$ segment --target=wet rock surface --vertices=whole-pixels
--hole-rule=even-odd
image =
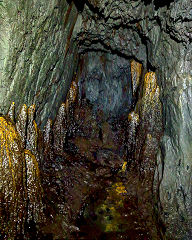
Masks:
[[[62,229],[57,228],[53,219],[53,224],[57,229],[57,231],[50,230],[50,227],[45,228],[46,234],[50,233],[55,237],[59,239],[67,236],[72,239],[100,239],[104,238],[111,239],[119,239],[123,238],[138,239],[161,239],[163,236],[163,227],[157,224],[157,219],[155,216],[154,201],[154,197],[152,193],[153,183],[153,178],[156,164],[154,160],[156,156],[160,137],[162,133],[162,119],[161,104],[159,100],[159,88],[157,84],[155,73],[151,72],[146,74],[141,95],[141,102],[138,102],[135,115],[131,112],[131,117],[126,118],[112,124],[106,121],[103,114],[95,116],[93,105],[84,99],[80,103],[74,102],[73,109],[73,134],[70,134],[70,121],[66,125],[66,141],[64,146],[63,153],[53,152],[56,160],[50,162],[45,169],[49,178],[47,188],[48,193],[50,187],[54,195],[50,194],[50,199],[59,195],[61,199],[53,200],[59,209],[53,214],[63,213],[66,219],[60,220]],[[128,131],[132,131],[132,136],[135,136],[135,141],[128,142],[126,136]],[[159,128],[154,128],[154,123],[153,118],[155,118]],[[135,120],[137,122],[133,128]],[[53,175],[49,174],[53,171]]]
[[[44,206],[42,201],[43,191],[42,192],[39,164],[37,160],[38,156],[33,155],[30,149],[25,149],[25,141],[22,142],[22,134],[17,131],[16,124],[8,116],[9,116],[13,116],[13,108],[14,104],[11,104],[12,114],[10,114],[10,109],[9,111],[7,116],[0,116],[1,125],[0,130],[1,139],[0,143],[1,153],[0,157],[1,161],[1,168],[0,190],[1,194],[0,203],[0,235],[1,239],[23,239],[26,237],[31,240],[30,232],[29,234],[27,230],[31,228],[31,226],[44,221],[44,217],[43,210]],[[37,138],[37,133],[30,133],[31,144],[34,145]],[[24,136],[29,137],[29,132]],[[25,115],[25,110],[21,113]],[[26,123],[26,130],[28,129]],[[33,105],[29,109],[34,107]],[[21,115],[19,119],[22,119]]]
[[[46,171],[48,179],[45,185],[46,192],[51,192],[48,196],[54,205],[52,207],[53,223],[49,226],[43,229],[46,234],[50,234],[57,239],[61,239],[68,236],[71,239],[100,239],[104,237],[111,239],[120,239],[123,237],[133,237],[130,239],[160,239],[160,231],[153,218],[154,210],[152,206],[153,197],[151,191],[152,185],[152,181],[148,174],[140,176],[140,165],[132,161],[127,169],[126,166],[126,148],[122,149],[122,141],[124,141],[124,126],[123,122],[119,123],[119,127],[114,131],[109,123],[103,122],[101,130],[99,130],[98,122],[95,122],[95,126],[91,126],[94,122],[94,115],[89,104],[85,104],[79,108],[77,107],[75,113],[80,112],[78,119],[81,123],[76,133],[68,139],[69,148],[66,143],[64,152],[51,163],[51,168],[47,164]],[[150,145],[154,146],[153,153],[155,155],[158,148],[156,145],[145,143],[145,147],[149,146],[146,152],[152,152]],[[146,167],[149,171],[154,171],[154,165],[152,162],[150,168]],[[58,228],[59,221],[62,228]],[[105,121],[102,117],[99,121]],[[92,112],[92,117],[88,114]],[[101,134],[104,138],[99,138]],[[150,157],[147,162],[151,162]],[[153,172],[149,172],[151,177]],[[60,214],[60,220],[57,218]],[[58,221],[54,222],[56,217]],[[81,113],[85,110],[85,114]],[[53,154],[58,154],[58,151]],[[140,155],[140,162],[142,160]],[[83,123],[81,117],[83,117]]]
[[[11,216],[9,221],[20,222],[21,227],[12,231],[9,226],[2,228],[1,232],[5,238],[10,239],[18,238],[23,239],[41,239],[45,238],[56,239],[100,239],[104,238],[113,239],[129,238],[134,239],[160,239],[163,235],[162,227],[158,225],[154,207],[152,189],[155,166],[155,159],[162,127],[154,128],[154,118],[161,123],[161,104],[159,100],[159,91],[155,73],[151,72],[145,75],[140,100],[133,113],[126,117],[112,122],[107,120],[103,114],[95,114],[94,107],[87,99],[79,99],[77,84],[72,82],[66,101],[61,106],[53,124],[49,119],[42,134],[34,121],[35,111],[35,104],[28,108],[24,105],[21,109],[20,115],[15,124],[8,120],[11,124],[16,125],[20,135],[15,128],[15,133],[20,141],[21,150],[17,154],[22,154],[23,158],[20,163],[21,169],[16,171],[25,177],[18,185],[23,188],[19,193],[23,194],[23,216],[18,218]],[[126,138],[127,131],[132,132],[132,136],[135,141]],[[5,194],[2,190],[2,205],[8,204],[4,199]],[[13,105],[11,105],[8,115],[13,116]],[[21,124],[25,120],[25,135]],[[14,156],[10,156],[10,161],[17,162]],[[2,159],[9,153],[3,151]],[[6,182],[9,176],[2,174]],[[43,151],[37,151],[41,145]],[[11,143],[7,142],[8,147],[11,147]],[[16,211],[19,205],[14,205]],[[12,215],[11,207],[8,211]],[[18,181],[22,178],[18,176]],[[8,129],[8,133],[12,132]]]
[[[25,189],[22,183],[25,181],[25,177],[23,173],[24,157],[21,146],[21,141],[18,135],[12,122],[5,118],[6,117],[0,116],[0,138],[1,150],[0,155],[1,165],[0,172],[1,170],[0,178],[0,190],[1,194],[0,203],[0,213],[1,211],[0,220],[0,231],[1,237],[4,237],[8,239],[15,239],[12,237],[22,233],[25,216],[26,203],[25,202]]]
[[[87,172],[94,178],[90,169],[98,167],[96,175],[105,175],[110,178],[114,173],[109,170],[109,166],[113,166],[114,172],[118,172],[121,165],[126,161],[131,173],[132,162],[136,163],[139,174],[135,178],[146,175],[148,183],[134,184],[144,189],[148,185],[152,188],[156,199],[157,212],[160,213],[159,222],[163,221],[166,226],[165,237],[176,239],[191,239],[192,196],[191,185],[191,87],[191,48],[192,8],[190,0],[160,1],[153,0],[149,1],[106,0],[102,1],[88,0],[82,2],[76,1],[15,1],[4,0],[0,5],[1,19],[0,47],[1,51],[0,70],[0,104],[1,110],[4,115],[11,102],[15,101],[17,119],[16,128],[17,133],[20,137],[19,144],[24,149],[27,144],[38,162],[48,172],[48,176],[56,170],[52,163],[69,159],[78,159],[79,155],[85,160],[80,167],[77,163],[68,167],[63,163],[69,171],[77,170],[82,167],[84,176]],[[88,57],[87,69],[96,66],[96,70],[85,82],[87,97],[91,103],[81,103],[82,108],[71,108],[73,100],[65,101],[71,82],[79,77],[79,68],[84,67],[80,61],[78,66],[79,53],[86,60],[86,53]],[[125,113],[129,114],[130,103],[134,103],[126,124],[117,122],[116,126],[111,122],[107,122],[98,106],[102,102],[106,112],[113,112],[118,115],[124,99],[128,99]],[[128,95],[124,98],[120,90],[124,83],[129,85],[129,77],[124,79],[124,73],[113,76],[116,71],[116,64],[124,69],[130,66],[129,62],[132,58],[139,61],[138,65],[131,62],[132,86],[132,96]],[[45,126],[44,134],[37,129],[31,120],[28,138],[26,134],[27,108],[24,103],[28,106],[36,103],[36,121],[41,129]],[[144,76],[147,71],[155,71],[157,78],[157,86],[151,87],[155,90],[145,97],[143,85],[145,85]],[[112,69],[108,68],[103,70],[97,58],[101,55],[101,51],[104,56],[115,56],[116,60],[111,65]],[[62,114],[62,102],[66,103],[66,112],[74,111],[64,120],[60,121]],[[160,122],[160,107],[159,97],[163,107],[162,113],[164,133],[159,147],[162,126]],[[13,106],[9,109],[8,132],[14,119]],[[97,84],[92,80],[101,77],[106,84]],[[67,226],[61,222],[63,217],[58,216],[58,226],[62,225],[61,230]],[[122,85],[114,85],[118,77],[122,79]],[[108,103],[111,97],[117,104],[113,106]],[[59,117],[53,122],[47,118],[54,119],[59,109]],[[10,172],[7,176],[13,188],[12,178]],[[78,230],[73,221],[71,232]],[[127,191],[128,187],[121,184],[115,187],[121,187]],[[103,238],[114,238],[108,232]],[[38,132],[39,138],[30,139],[30,134],[37,136]],[[87,171],[85,163],[88,159],[90,163]],[[117,99],[117,94],[122,101],[120,105]],[[134,64],[137,75],[132,72]],[[97,93],[103,90],[106,96]],[[157,147],[159,148],[156,165],[156,160]],[[12,146],[9,142],[9,148],[12,153]],[[70,179],[69,172],[64,176]],[[110,201],[103,200],[107,206]],[[139,69],[142,62],[143,72]],[[112,182],[107,188],[113,188]],[[97,114],[92,115],[92,108]],[[111,72],[108,78],[104,75]],[[53,229],[50,237],[55,234]],[[66,127],[66,121],[71,123]],[[67,154],[62,151],[64,147]],[[155,170],[155,177],[152,179]],[[55,196],[59,195],[58,191]]]
[[[131,108],[133,103],[132,88],[130,69],[130,63],[125,59],[116,55],[108,54],[100,52],[95,53],[91,52],[86,55],[82,57],[82,63],[84,67],[81,69],[82,73],[78,78],[80,79],[80,83],[81,95],[86,97],[94,107],[94,112],[102,111],[106,118],[107,119],[116,118],[127,115]]]
[[[19,1],[13,2],[9,0],[5,0],[1,5],[1,11],[3,15],[1,18],[7,25],[2,32],[0,45],[6,49],[2,53],[2,75],[0,79],[1,89],[1,112],[6,113],[9,106],[12,101],[16,101],[16,112],[18,113],[23,104],[29,105],[36,104],[37,115],[36,120],[38,124],[43,126],[49,117],[54,118],[63,98],[66,96],[77,65],[78,60],[76,44],[72,40],[75,31],[75,26],[77,19],[78,13],[74,3],[69,3],[66,1],[29,1],[25,2]],[[66,69],[64,66],[68,66]]]

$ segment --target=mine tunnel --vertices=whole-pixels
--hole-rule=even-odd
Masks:
[[[167,1],[149,0],[38,0],[15,1],[9,0],[1,0],[0,5],[0,128],[0,239],[5,240],[145,240],[192,240],[192,234],[192,52],[192,0],[171,0]]]

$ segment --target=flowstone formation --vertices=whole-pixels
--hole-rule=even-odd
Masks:
[[[5,239],[14,239],[15,233],[22,233],[23,227],[25,210],[26,206],[25,199],[25,189],[23,185],[25,181],[25,176],[23,175],[24,159],[24,154],[21,147],[21,141],[13,123],[8,119],[2,116],[0,118],[0,139],[1,149],[0,153],[1,165],[0,184],[1,200],[0,205],[1,209],[0,223],[1,237],[5,237]]]
[[[41,220],[43,222],[43,211],[42,194],[43,194],[40,177],[39,164],[36,157],[29,149],[25,149],[24,143],[25,141],[21,138],[22,134],[22,130],[18,128],[19,124],[21,127],[22,122],[18,122],[27,114],[23,109],[27,110],[26,106],[23,106],[19,119],[15,125],[14,120],[14,103],[12,103],[7,115],[7,116],[0,116],[0,150],[1,148],[0,157],[1,161],[0,188],[1,195],[0,210],[0,235],[2,239],[15,239],[19,237],[22,238],[27,233],[26,226],[32,222],[37,223]],[[29,133],[32,138],[37,137],[33,133]],[[28,134],[24,136],[30,136]],[[27,126],[27,124],[22,126]]]

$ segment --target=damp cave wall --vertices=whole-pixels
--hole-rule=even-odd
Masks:
[[[1,51],[0,70],[0,83],[1,93],[0,98],[1,112],[5,113],[11,102],[15,102],[17,113],[23,103],[28,106],[32,104],[36,104],[36,120],[39,126],[44,126],[48,118],[53,119],[59,106],[65,97],[76,70],[78,60],[77,47],[73,40],[73,36],[76,30],[78,13],[74,3],[68,3],[67,1],[53,0],[43,0],[39,1],[31,0],[25,1],[19,0],[17,1],[5,0],[0,3],[1,20],[0,47]]]
[[[161,140],[157,161],[157,166],[154,181],[154,191],[158,197],[157,207],[162,219],[165,223],[167,236],[172,234],[175,239],[191,239],[192,235],[192,149],[192,88],[192,7],[191,0],[160,1],[102,0],[87,0],[81,3],[77,1],[56,0],[52,1],[46,0],[37,1],[33,0],[23,1],[19,0],[15,1],[5,0],[1,4],[1,33],[0,47],[1,51],[0,70],[0,87],[1,91],[0,98],[1,112],[5,113],[11,101],[15,101],[17,110],[24,103],[28,105],[35,103],[37,110],[36,117],[39,125],[43,125],[48,118],[54,118],[56,111],[66,95],[67,91],[78,65],[78,54],[83,54],[90,51],[102,51],[112,53],[128,59],[133,58],[143,63],[144,68],[149,71],[155,71],[161,91],[161,99],[163,107],[163,116],[164,134]]]

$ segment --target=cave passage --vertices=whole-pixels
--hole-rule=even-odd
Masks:
[[[6,183],[9,177],[10,186],[5,186],[4,191],[8,191],[18,186],[20,190],[20,195],[15,197],[14,190],[10,200],[8,196],[2,199],[5,206],[4,211],[8,212],[2,219],[5,225],[1,230],[1,235],[13,239],[120,239],[161,239],[163,235],[163,226],[158,219],[158,214],[154,206],[156,197],[152,190],[155,165],[154,159],[156,155],[162,131],[161,103],[159,99],[159,89],[155,72],[146,72],[141,63],[112,54],[101,52],[89,52],[82,55],[79,62],[79,68],[69,89],[66,100],[60,107],[54,121],[48,120],[43,131],[38,128],[35,120],[35,104],[28,107],[23,105],[15,122],[14,104],[13,102],[6,116],[1,116],[1,138],[2,146],[1,157],[2,165],[6,166],[6,170],[1,168],[3,178]],[[22,205],[21,214],[17,214],[17,204]],[[13,147],[18,144],[18,150]],[[5,220],[9,224],[6,228]]]
[[[0,240],[122,240],[192,240],[192,235],[192,102],[192,7],[191,0],[76,0],[0,0],[0,171]]]

